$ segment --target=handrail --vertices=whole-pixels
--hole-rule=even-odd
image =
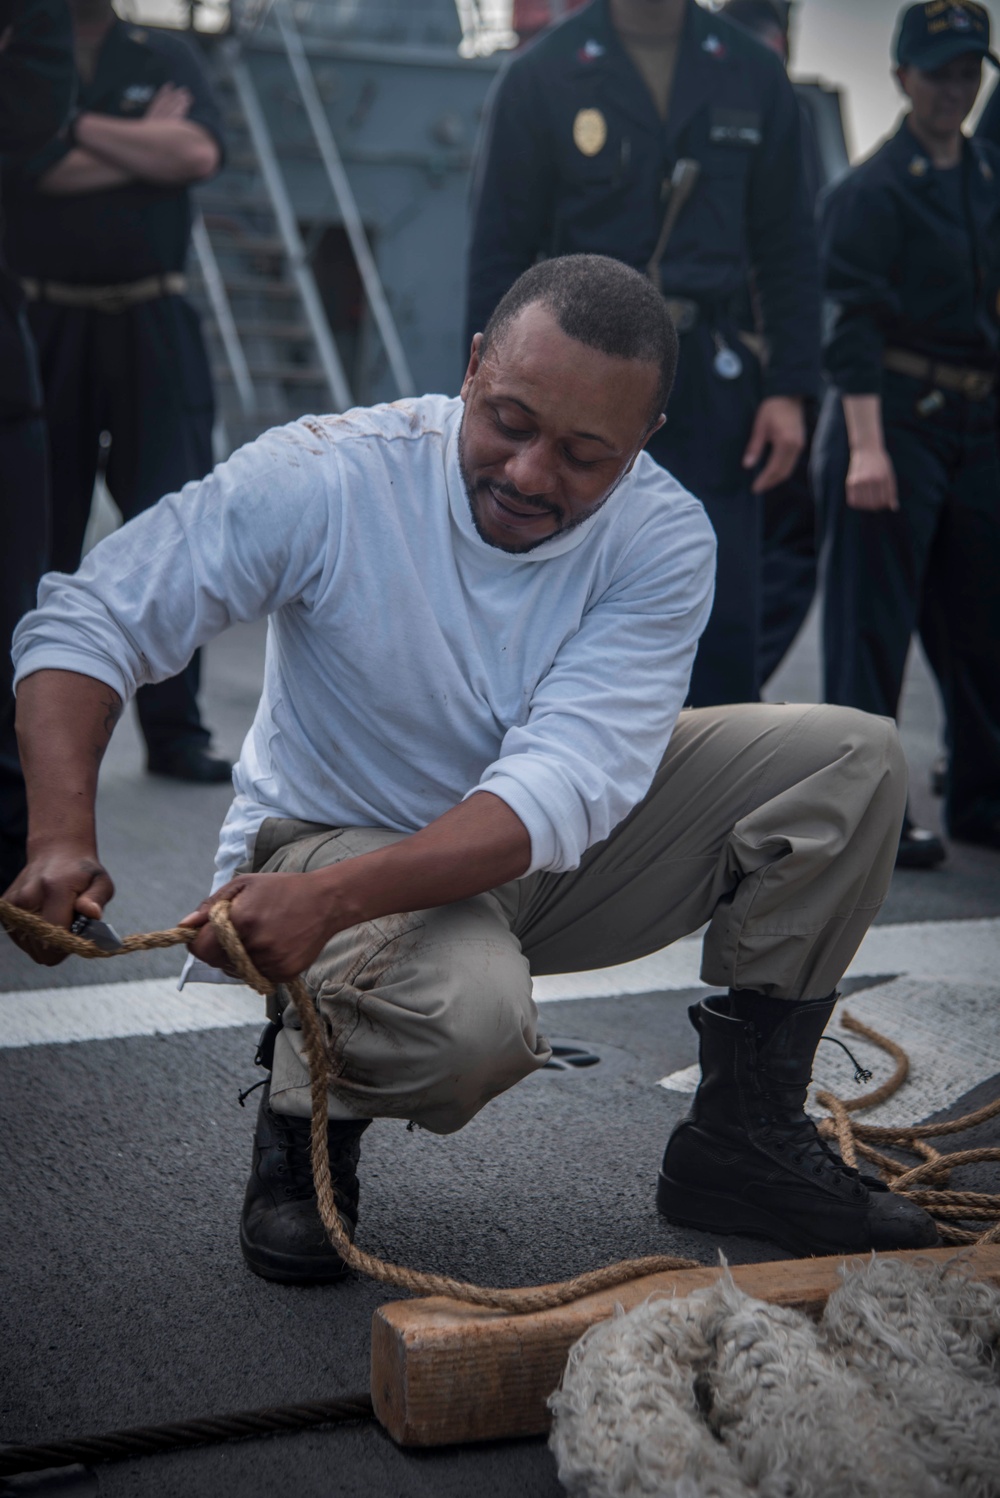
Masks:
[[[359,209],[318,91],[302,38],[293,16],[289,0],[274,0],[272,9],[277,21],[282,40],[328,179],[336,200],[387,360],[400,396],[416,394],[416,388],[364,227]]]
[[[244,416],[250,418],[256,416],[258,407],[257,397],[223,280],[203,216],[199,211],[194,217],[192,225],[192,242],[199,264],[207,295],[239,398]]]
[[[239,53],[238,44],[226,43],[224,49],[226,59],[246,122],[288,261],[313,338],[335,410],[345,410],[354,404],[350,386],[331,331],[308,259],[264,114],[250,74]]]

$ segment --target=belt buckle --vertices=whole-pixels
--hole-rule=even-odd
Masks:
[[[993,379],[991,375],[984,371],[970,371],[965,374],[963,385],[963,393],[971,400],[978,401],[986,399],[992,391]]]
[[[670,318],[678,335],[689,332],[696,324],[698,317],[698,304],[691,299],[666,297],[665,301]]]
[[[103,313],[114,314],[125,310],[129,303],[126,294],[117,288],[108,291],[95,300],[95,309]]]

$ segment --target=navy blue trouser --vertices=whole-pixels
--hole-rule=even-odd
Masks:
[[[1000,811],[1000,461],[994,403],[944,393],[943,406],[925,416],[915,409],[928,389],[918,380],[886,371],[883,398],[884,437],[897,476],[900,510],[868,513],[849,509],[843,497],[849,450],[839,395],[831,392],[824,403],[814,450],[816,488],[823,512],[823,645],[826,701],[896,716],[911,636],[918,629],[943,698],[950,766],[945,806],[948,829],[958,834]]]
[[[669,402],[666,425],[651,440],[647,451],[703,503],[719,542],[715,602],[695,660],[688,702],[697,708],[759,699],[759,652],[761,593],[761,501],[749,491],[754,474],[742,469],[742,459],[762,395],[761,371],[757,359],[738,339],[735,329],[726,332],[726,340],[739,354],[743,370],[736,380],[722,380],[711,367],[716,348],[709,325],[701,324],[682,336],[676,383]]]
[[[115,503],[126,521],[189,481],[202,478],[212,467],[211,433],[214,409],[210,375],[196,312],[182,297],[168,295],[115,314],[33,302],[28,313],[38,347],[51,443],[52,501],[52,568],[72,573],[79,564],[99,459],[100,432],[109,431],[111,443],[106,479]],[[183,672],[171,680],[141,688],[137,695],[138,717],[151,755],[185,744],[207,744],[210,735],[201,722],[197,699],[201,665],[197,652]]]
[[[816,589],[817,565],[817,515],[809,475],[809,448],[808,444],[790,478],[763,494],[762,588],[760,642],[760,685],[764,684],[776,670],[793,644],[809,612]],[[806,421],[810,442],[816,419],[815,405]]]
[[[26,797],[14,730],[13,668],[10,654],[11,636],[20,617],[34,607],[38,582],[48,564],[49,517],[46,430],[42,417],[28,415],[16,420],[0,420],[0,655],[0,871],[0,895],[24,866],[27,823]]]
[[[10,652],[11,637],[20,617],[34,606],[38,582],[48,565],[49,523],[48,454],[37,361],[23,306],[23,298],[14,280],[0,267],[0,895],[24,866],[27,820],[26,797],[14,729],[13,669]]]

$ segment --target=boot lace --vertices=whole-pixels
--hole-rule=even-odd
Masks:
[[[311,1158],[310,1124],[306,1121],[272,1113],[283,1158],[276,1171],[283,1180],[283,1192],[287,1199],[305,1199],[316,1195]],[[331,1176],[338,1207],[350,1209],[352,1192],[356,1187],[356,1174],[361,1134],[366,1124],[333,1124],[328,1126],[328,1142]]]
[[[847,1187],[853,1197],[860,1199],[867,1194],[858,1170],[845,1164],[842,1160],[819,1135],[812,1120],[805,1116],[792,1120],[785,1116],[770,1113],[761,1116],[762,1132],[770,1148],[786,1158],[795,1169],[807,1170],[818,1180],[824,1180],[842,1191]]]
[[[281,1154],[281,1160],[277,1167],[277,1174],[282,1180],[283,1193],[287,1199],[302,1199],[315,1194],[311,1160],[309,1130],[300,1128],[303,1121],[289,1119],[281,1115],[272,1115]],[[336,1167],[331,1155],[331,1172],[336,1178]]]
[[[866,1193],[858,1170],[845,1164],[838,1154],[819,1136],[815,1123],[801,1110],[798,1094],[794,1099],[782,1097],[785,1088],[773,1084],[764,1100],[765,1107],[759,1116],[762,1133],[772,1149],[787,1157],[791,1165],[841,1188],[848,1184],[852,1195],[860,1199]]]

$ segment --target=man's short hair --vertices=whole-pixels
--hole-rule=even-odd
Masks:
[[[516,317],[529,305],[540,304],[552,313],[559,327],[570,338],[613,357],[638,360],[658,366],[660,378],[648,425],[654,425],[667,403],[675,375],[678,353],[677,335],[662,296],[647,277],[622,262],[602,255],[577,254],[543,260],[525,271],[503,297],[486,324],[479,357],[500,340]]]

